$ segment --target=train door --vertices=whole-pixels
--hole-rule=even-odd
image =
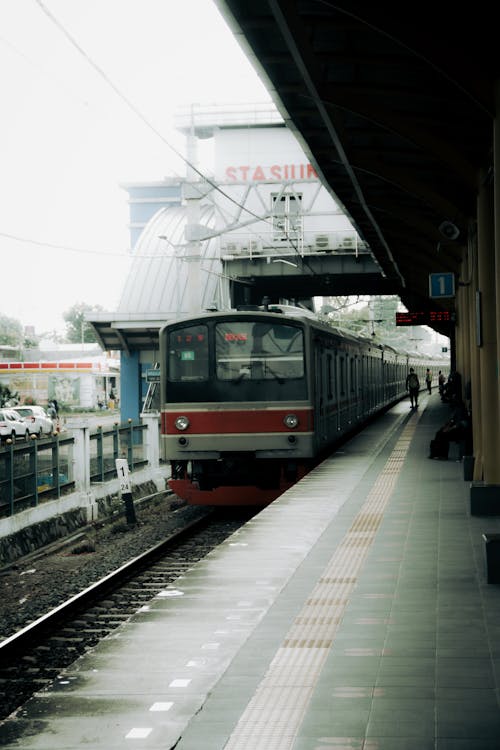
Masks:
[[[358,372],[358,359],[354,352],[351,352],[349,359],[349,399],[350,407],[349,411],[350,415],[350,423],[354,425],[358,422],[359,407],[357,400],[358,394],[357,390]]]
[[[338,365],[337,380],[338,378],[339,408],[339,424],[340,432],[344,432],[347,428],[348,424],[348,413],[347,400],[348,396],[347,389],[347,376],[346,353],[341,350],[337,359]]]
[[[366,354],[362,354],[360,362],[360,392],[359,396],[361,404],[361,410],[363,415],[369,412],[369,399],[367,391],[367,358]]]
[[[379,352],[377,360],[377,381],[378,385],[377,402],[377,407],[381,405],[384,401],[384,365],[383,360]]]
[[[369,362],[369,383],[370,405],[370,412],[374,411],[376,404],[376,364],[375,355],[371,354]]]
[[[323,446],[326,442],[328,433],[327,424],[326,392],[325,351],[321,342],[316,340],[315,345],[315,426],[316,439],[319,447]]]
[[[324,397],[325,389],[325,379],[323,369],[323,348],[317,339],[314,343],[314,430],[316,437],[317,446],[319,447],[323,444],[325,427],[325,401]]]
[[[387,368],[387,363],[385,358],[385,354],[383,351],[381,361],[381,386],[380,403],[386,403],[388,396]]]
[[[327,353],[327,401],[328,415],[329,441],[336,437],[338,429],[338,409],[337,390],[336,367],[336,353],[334,349],[330,349]]]

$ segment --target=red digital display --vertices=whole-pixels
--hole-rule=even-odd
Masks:
[[[232,333],[225,333],[224,335],[224,339],[229,342],[234,342],[247,341],[248,337],[246,333],[234,333],[230,332]]]
[[[447,311],[437,311],[420,311],[396,312],[396,326],[430,325],[431,323],[454,322],[454,313]]]
[[[191,334],[186,334],[184,335],[177,335],[176,339],[178,344],[191,344],[194,342],[202,343],[205,339],[205,336],[202,334],[197,334],[194,336]]]
[[[429,315],[431,322],[453,322],[454,318],[453,314],[449,311],[430,311]]]

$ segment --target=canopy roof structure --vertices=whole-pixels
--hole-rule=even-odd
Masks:
[[[454,309],[453,297],[429,298],[430,274],[452,274],[458,285],[468,283],[462,264],[475,223],[477,195],[481,180],[491,180],[495,83],[500,62],[497,50],[496,25],[485,3],[474,6],[424,2],[410,7],[404,4],[362,2],[334,3],[321,0],[253,0],[214,0],[263,79],[283,118],[295,133],[323,181],[342,204],[351,221],[376,258],[386,279],[387,293],[397,293],[409,310]]]

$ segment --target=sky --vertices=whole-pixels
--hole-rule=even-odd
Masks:
[[[130,264],[127,193],[122,187],[125,183],[161,180],[164,176],[185,176],[186,168],[173,149],[184,154],[185,138],[174,129],[174,114],[182,105],[270,101],[270,97],[212,0],[0,0],[0,251],[3,270],[0,297],[0,313],[19,320],[23,326],[34,326],[36,334],[66,331],[63,313],[79,302],[115,311]]]

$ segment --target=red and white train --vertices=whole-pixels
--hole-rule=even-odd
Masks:
[[[436,370],[446,364],[408,354],[338,330],[320,321],[305,309],[276,307],[201,314],[165,325],[160,332],[161,408],[161,431],[164,456],[171,466],[170,488],[180,497],[195,505],[266,505],[301,478],[346,436],[406,394],[405,382],[410,365],[416,369],[423,388],[426,367]]]

